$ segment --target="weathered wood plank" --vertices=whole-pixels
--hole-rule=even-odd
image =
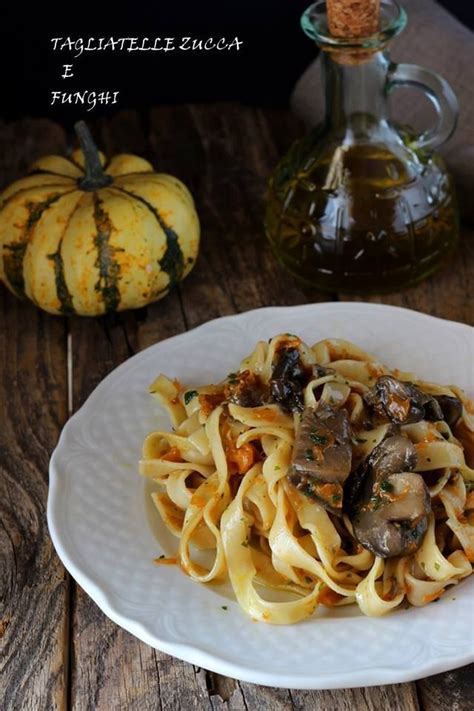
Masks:
[[[2,709],[65,709],[67,694],[67,606],[69,579],[55,553],[47,531],[46,512],[48,459],[67,416],[66,325],[62,320],[46,315],[27,302],[19,302],[0,285],[0,556],[2,560],[0,571],[0,696]],[[0,126],[0,187],[22,175],[30,163],[41,155],[65,150],[64,132],[48,120],[24,120]]]
[[[423,711],[472,711],[474,704],[474,664],[470,664],[459,669],[429,677],[417,682],[418,694]]]
[[[379,711],[387,709],[391,711],[417,711],[419,707],[415,684],[410,683],[366,688],[325,691],[307,691],[303,692],[294,690],[290,691],[295,711],[302,711],[308,709],[316,711],[325,711],[329,709],[333,711],[351,711],[355,709],[362,709],[366,711]]]

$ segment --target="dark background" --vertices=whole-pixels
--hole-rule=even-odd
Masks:
[[[69,126],[80,117],[95,117],[114,112],[119,108],[145,109],[158,104],[220,100],[236,100],[259,105],[284,106],[296,80],[315,55],[316,47],[300,30],[299,17],[311,0],[232,0],[191,2],[187,0],[115,3],[65,2],[57,7],[47,2],[36,8],[10,0],[8,6],[0,11],[0,59],[2,68],[0,117],[8,120],[25,116],[48,116]],[[244,42],[239,51],[137,52],[89,52],[74,60],[69,52],[53,51],[50,37],[149,37],[185,36],[238,38]],[[81,106],[50,106],[50,91],[120,90],[119,105],[108,109],[97,107],[89,113]],[[442,4],[469,26],[474,26],[474,7],[470,0],[445,0]],[[61,80],[64,63],[73,63],[74,78]]]

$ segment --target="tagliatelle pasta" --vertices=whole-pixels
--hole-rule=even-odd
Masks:
[[[437,599],[447,588],[471,574],[474,555],[474,405],[459,388],[418,381],[411,374],[388,369],[358,347],[341,339],[326,339],[310,347],[289,333],[260,343],[222,383],[189,388],[160,374],[149,390],[169,412],[174,431],[151,432],[144,441],[140,472],[159,486],[151,496],[162,521],[177,540],[176,558],[156,560],[160,563],[176,562],[186,574],[200,583],[230,581],[239,604],[251,618],[275,624],[291,624],[310,616],[318,605],[337,606],[356,603],[366,615],[383,615],[406,601],[419,607]],[[395,446],[404,448],[404,466],[387,468],[388,456]],[[278,601],[267,592],[272,589],[280,591]],[[207,565],[198,551],[209,551]]]

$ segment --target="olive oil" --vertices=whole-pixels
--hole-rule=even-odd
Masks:
[[[380,30],[369,37],[332,36],[328,24],[327,3],[317,0],[302,16],[302,28],[317,43],[321,51],[321,65],[325,91],[325,118],[323,123],[294,145],[281,161],[270,179],[265,224],[268,238],[280,262],[302,282],[332,291],[369,292],[393,290],[417,282],[438,268],[455,245],[458,234],[458,214],[453,184],[444,162],[433,150],[448,139],[455,127],[458,111],[457,100],[449,85],[435,73],[413,64],[396,64],[391,61],[388,50],[389,41],[405,27],[406,15],[397,3],[387,0],[380,4]],[[418,89],[431,99],[438,117],[434,126],[419,134],[396,124],[391,119],[388,98],[398,87],[407,85]]]
[[[332,146],[318,145],[318,132],[293,146],[270,180],[266,217],[267,235],[279,260],[300,280],[323,289],[362,292],[389,290],[418,281],[435,270],[455,244],[458,232],[457,208],[452,181],[439,156],[424,155],[409,148],[409,141],[389,147],[378,143]]]

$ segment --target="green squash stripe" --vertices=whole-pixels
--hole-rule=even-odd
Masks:
[[[112,224],[109,217],[103,209],[103,203],[95,192],[94,197],[94,218],[97,230],[97,233],[94,239],[94,243],[97,249],[97,257],[95,265],[99,271],[99,278],[95,286],[95,290],[101,293],[105,306],[107,312],[111,312],[116,311],[120,303],[121,297],[119,286],[120,276],[120,265],[115,259],[115,254],[120,251],[125,251],[121,248],[117,248],[110,244],[110,240],[112,229]]]
[[[20,297],[24,296],[25,292],[25,288],[23,270],[23,263],[28,243],[31,238],[34,228],[46,210],[61,198],[68,193],[62,193],[51,196],[42,202],[34,203],[25,203],[28,210],[28,217],[20,240],[12,243],[4,245],[3,263],[5,274],[9,282],[16,294]]]
[[[161,269],[168,274],[170,281],[168,288],[170,288],[181,280],[184,269],[184,262],[183,255],[176,232],[167,224],[154,206],[141,196],[123,188],[114,185],[111,189],[117,190],[140,202],[145,205],[154,216],[166,235],[167,245],[165,253],[159,263]]]
[[[75,312],[72,296],[67,286],[64,269],[64,263],[61,251],[64,237],[70,225],[72,218],[81,204],[82,197],[79,199],[71,213],[69,214],[61,235],[56,252],[47,256],[50,260],[54,262],[54,268],[56,292],[58,298],[60,302],[60,312],[64,315],[73,315]]]
[[[53,254],[48,255],[48,258],[54,262],[54,267],[56,291],[60,304],[60,310],[63,315],[71,315],[75,313],[72,298],[66,283],[64,271],[64,262],[61,254],[62,238],[59,243],[57,252]]]

